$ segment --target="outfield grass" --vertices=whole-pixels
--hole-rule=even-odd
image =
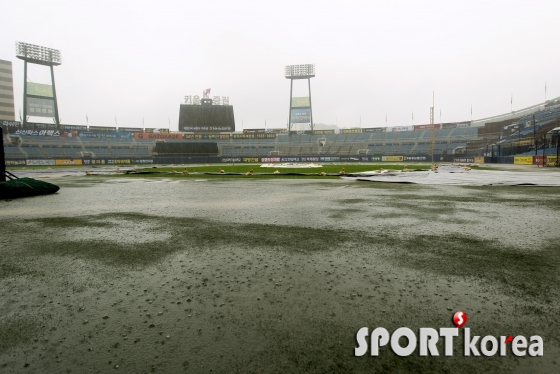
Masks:
[[[7,170],[15,171],[20,170],[45,170],[68,169],[82,169],[90,171],[101,170],[105,168],[119,168],[123,170],[134,168],[139,171],[175,172],[179,173],[183,176],[182,171],[186,169],[190,172],[199,173],[217,173],[222,169],[227,173],[240,173],[244,174],[251,169],[256,173],[272,173],[277,169],[281,174],[296,173],[312,173],[317,174],[324,172],[328,174],[339,173],[343,167],[346,174],[383,169],[388,170],[402,170],[405,164],[409,170],[430,170],[431,163],[401,163],[397,164],[377,163],[358,163],[354,164],[332,163],[322,163],[320,168],[283,168],[279,167],[265,168],[259,166],[262,164],[224,164],[190,165],[186,164],[170,165],[155,165],[147,167],[144,165],[106,165],[100,166],[96,165],[44,166],[7,167]],[[472,165],[472,170],[496,170],[496,168]],[[225,177],[228,175],[224,175],[220,177]]]

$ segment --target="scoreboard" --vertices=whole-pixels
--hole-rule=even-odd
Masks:
[[[233,106],[229,105],[196,105],[180,104],[179,123],[179,131],[184,132],[235,132],[235,123],[233,110]]]

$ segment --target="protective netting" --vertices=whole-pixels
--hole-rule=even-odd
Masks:
[[[33,196],[56,193],[59,189],[58,186],[50,183],[30,178],[20,178],[12,180],[4,182],[0,182],[0,199],[8,199]]]

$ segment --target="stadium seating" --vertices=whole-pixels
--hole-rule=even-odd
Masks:
[[[89,132],[80,137],[75,132],[58,136],[40,136],[17,132],[22,142],[20,147],[12,143],[12,139],[7,133],[4,137],[5,143],[5,152],[7,159],[38,158],[38,159],[77,158],[87,156],[110,159],[151,158],[157,142],[165,142],[169,144],[194,142],[199,143],[213,143],[218,145],[218,154],[224,156],[259,156],[280,155],[285,156],[308,155],[356,155],[360,154],[381,155],[413,155],[426,154],[432,151],[432,140],[434,154],[450,154],[463,148],[481,149],[488,144],[502,144],[501,149],[509,152],[518,150],[531,154],[526,148],[517,146],[513,147],[512,143],[525,139],[530,139],[544,127],[544,131],[560,121],[560,105],[546,107],[531,114],[496,125],[491,130],[493,138],[485,142],[484,127],[463,127],[397,132],[345,133],[318,135],[281,133],[269,138],[257,134],[251,139],[245,135],[223,139],[171,139],[159,140],[134,138],[129,135],[105,133],[99,134]],[[500,129],[504,127],[510,132],[496,133],[495,128]],[[547,153],[556,151],[547,149]]]

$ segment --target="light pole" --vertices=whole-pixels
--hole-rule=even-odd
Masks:
[[[288,134],[291,135],[292,123],[306,123],[305,112],[309,111],[309,120],[312,132],[314,128],[313,121],[310,81],[310,79],[315,76],[315,64],[304,64],[302,65],[291,65],[285,66],[285,78],[290,80],[290,96]],[[293,91],[293,81],[300,79],[308,79],[308,89],[309,95],[308,102],[304,103],[299,102],[294,105],[292,97]],[[303,112],[303,114],[294,115],[294,107]]]
[[[28,115],[41,117],[54,118],[57,128],[60,124],[58,109],[53,67],[61,64],[61,55],[59,50],[21,42],[16,42],[16,57],[24,61],[24,79],[23,102],[23,125],[26,125]],[[33,83],[27,84],[27,64],[31,63],[50,67],[51,79],[51,85],[42,85]]]

